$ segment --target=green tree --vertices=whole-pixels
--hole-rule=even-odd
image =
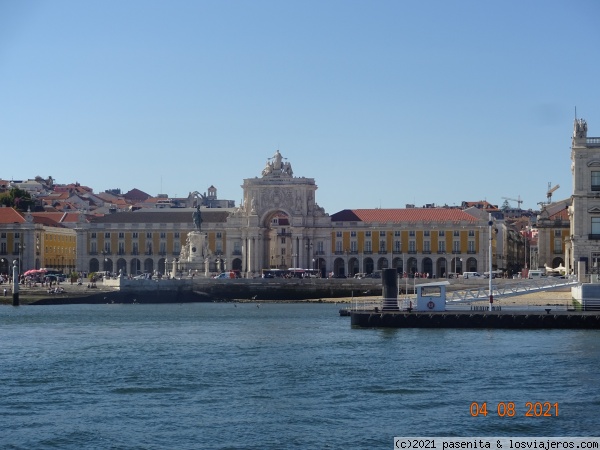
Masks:
[[[30,194],[26,191],[22,189],[18,188],[13,188],[5,192],[0,194],[0,204],[9,207],[13,207],[18,210],[24,212],[30,207],[33,209],[34,202],[31,198]]]

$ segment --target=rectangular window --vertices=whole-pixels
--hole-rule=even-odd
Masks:
[[[600,235],[600,217],[592,217],[591,220],[591,234],[596,235]]]
[[[14,234],[14,238],[17,239],[21,238],[20,237],[20,232],[15,232]]]
[[[453,240],[453,252],[457,252],[456,253],[460,252],[460,241],[455,240],[454,242]]]
[[[412,253],[416,253],[416,241],[412,240],[410,240],[409,243],[409,252]]]
[[[216,238],[218,239],[222,239],[222,234],[221,232],[217,232],[216,234]],[[282,229],[282,233],[285,233],[285,229]]]
[[[110,239],[111,235],[111,233],[110,232],[106,232],[104,235],[105,239]]]
[[[286,249],[284,248],[281,249],[281,254],[282,256],[286,255]]]
[[[560,238],[555,238],[554,241],[554,253],[562,253],[562,239]]]
[[[124,242],[119,242],[118,245],[118,254],[120,255],[124,255],[125,253],[125,246]]]
[[[366,231],[365,234],[366,237],[371,237],[371,231]]]
[[[133,231],[132,236],[134,239],[138,239],[138,232],[134,232]]]
[[[471,253],[475,253],[475,241],[468,241],[468,252]]]
[[[340,241],[336,241],[336,253],[341,253],[342,251],[342,242]]]
[[[401,241],[399,240],[395,240],[394,243],[394,251],[397,252],[401,252]]]
[[[386,241],[382,240],[379,243],[379,251],[382,252],[386,252]]]
[[[167,254],[166,253],[166,242],[160,242],[159,247],[159,251],[161,255]]]
[[[324,242],[322,241],[318,241],[317,244],[317,250],[318,254],[324,254]]]
[[[473,230],[469,230],[468,232],[468,236],[470,237],[474,237],[475,235],[475,231]]]
[[[596,252],[592,252],[591,254],[591,258],[592,268],[593,273],[597,273],[599,272],[600,262],[600,253]],[[587,266],[587,261],[586,264]]]
[[[7,236],[5,232],[2,232],[0,236],[1,238],[5,239]]]
[[[371,240],[367,240],[366,242],[365,240],[365,252],[372,252],[372,242]]]
[[[91,242],[90,245],[90,253],[95,254],[97,253],[97,243],[95,242]]]
[[[400,237],[400,235],[401,235],[399,230],[395,230],[394,232],[394,236],[396,237]]]
[[[350,234],[350,236],[355,238],[356,236],[356,231],[351,231]]]
[[[350,242],[351,250],[351,252],[356,253],[357,251],[357,241],[354,241],[354,240]]]
[[[241,254],[241,242],[239,241],[235,241],[233,242],[234,248],[234,254]]]
[[[104,250],[105,252],[110,254],[111,252],[111,247],[110,242],[105,242],[104,245]]]
[[[554,230],[554,237],[562,237],[562,233],[561,230]]]
[[[139,254],[139,246],[138,242],[133,242],[132,245],[132,254],[136,255]]]
[[[179,254],[181,250],[181,247],[180,242],[176,241],[173,245],[173,253],[175,254]]]
[[[160,235],[160,239],[166,239],[166,234],[165,232],[161,232]]]
[[[7,246],[6,242],[2,242],[1,244],[0,242],[0,253],[3,254],[7,254]]]
[[[148,232],[150,233],[146,233],[146,238],[148,239],[152,239],[152,233]]]
[[[97,237],[96,233],[94,232],[92,232],[91,235],[91,239],[96,239]]]
[[[174,234],[174,238],[177,239],[181,238],[180,237],[180,233],[179,232],[175,232]]]
[[[425,240],[424,242],[423,240],[423,251],[429,253],[431,252],[431,244],[429,240]]]
[[[340,231],[336,231],[336,236],[337,238],[341,238],[342,236],[342,232]]]
[[[440,237],[444,237],[445,236],[445,232],[444,230],[440,230],[438,233],[439,238]]]
[[[281,243],[284,244],[285,244],[286,240],[286,238],[284,237],[282,238],[281,239]]]
[[[428,230],[424,230],[424,236],[429,237],[430,235],[430,231]]]
[[[460,234],[458,230],[454,230],[453,232],[453,236],[457,237],[461,235]]]
[[[414,230],[410,230],[409,232],[409,236],[411,237],[415,237],[415,235],[416,235]]]
[[[592,171],[591,174],[591,190],[594,191],[600,191],[600,171]]]
[[[385,231],[381,231],[380,229],[379,235],[380,237],[384,237],[386,236],[386,232]]]
[[[438,241],[438,252],[443,253],[445,253],[446,252],[445,241],[441,240],[442,241]]]
[[[123,232],[119,232],[118,234],[118,238],[120,239],[124,239],[124,234]]]

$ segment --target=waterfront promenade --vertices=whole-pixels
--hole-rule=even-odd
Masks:
[[[207,301],[232,301],[236,300],[257,301],[330,301],[338,303],[365,302],[373,302],[381,300],[382,290],[381,279],[322,279],[318,278],[298,279],[210,279],[197,277],[166,280],[111,280],[97,282],[95,288],[89,288],[87,283],[79,285],[66,282],[59,284],[65,291],[59,294],[49,294],[47,288],[39,286],[35,287],[20,286],[20,304],[45,303],[109,303],[114,301],[119,303],[148,302],[157,303]],[[533,293],[495,300],[496,304],[521,306],[526,305],[565,305],[571,302],[571,288],[562,288],[557,290]],[[488,280],[459,280],[450,280],[449,292],[465,289],[487,286]],[[410,298],[414,284],[431,282],[431,279],[410,279],[407,284],[401,280],[399,299]],[[0,293],[6,288],[6,295],[1,298],[0,302],[4,304],[12,304],[12,293],[8,284],[0,285]],[[493,281],[495,285],[511,285],[523,280],[498,279]]]

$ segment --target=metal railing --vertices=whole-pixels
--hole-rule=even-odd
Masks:
[[[554,277],[548,277],[537,280],[524,280],[518,283],[492,286],[492,294],[494,298],[501,299],[499,298],[521,295],[529,293],[547,291],[565,287],[570,287],[579,284],[575,279],[562,279]],[[453,291],[447,295],[447,302],[469,302],[487,300],[490,296],[490,292],[488,287],[481,286],[476,288]]]

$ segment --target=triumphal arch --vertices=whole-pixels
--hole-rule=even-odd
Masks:
[[[280,269],[300,268],[309,269],[316,269],[325,273],[327,269],[325,256],[330,253],[332,238],[332,226],[330,217],[315,201],[317,186],[313,178],[294,177],[291,163],[277,150],[273,157],[269,158],[260,176],[244,180],[242,187],[243,191],[243,204],[229,216],[225,225],[228,249],[233,249],[232,254],[240,271],[245,272],[248,276],[259,275],[263,268]]]

